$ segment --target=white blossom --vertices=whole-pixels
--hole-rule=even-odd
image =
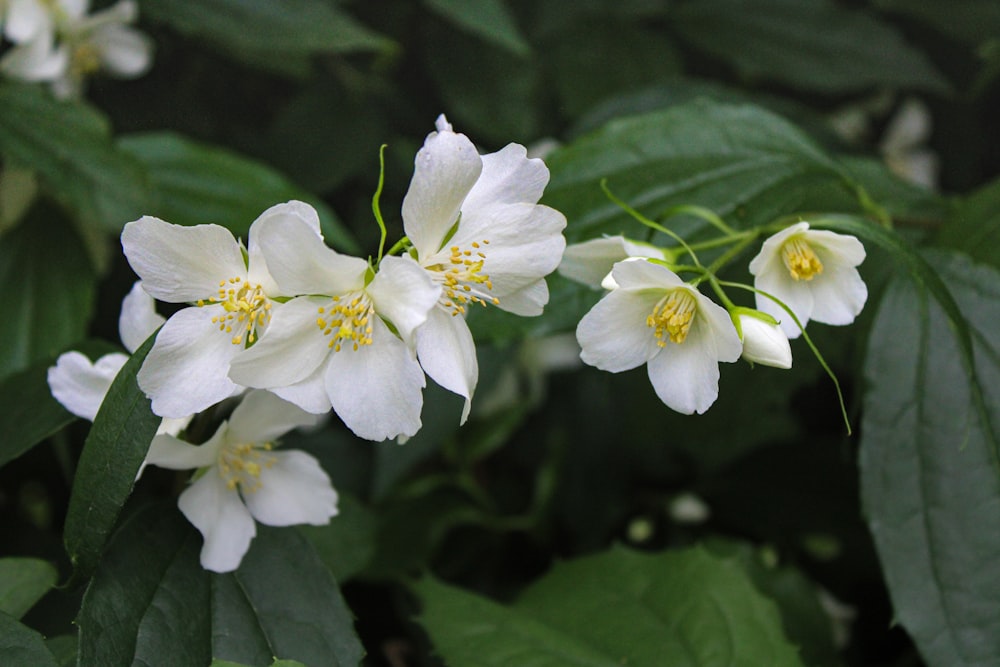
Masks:
[[[833,325],[850,324],[861,311],[867,299],[867,288],[856,268],[866,256],[863,244],[853,236],[838,234],[830,231],[810,229],[808,222],[800,222],[777,233],[766,240],[757,256],[750,263],[749,270],[755,276],[754,287],[774,296],[787,305],[805,327],[810,320]],[[800,329],[777,303],[763,295],[756,294],[756,308],[777,318],[788,339],[800,336]]]
[[[792,365],[792,354],[788,338],[774,318],[764,313],[747,309],[738,309],[735,314],[738,321],[738,328],[743,344],[742,358],[750,362],[788,370]]]
[[[613,289],[613,282],[608,282],[613,264],[631,258],[645,258],[666,259],[665,252],[653,245],[632,240],[620,235],[592,239],[579,243],[569,245],[565,250],[562,260],[558,268],[560,274],[577,282],[596,288]]]
[[[500,151],[480,156],[471,141],[463,134],[455,133],[443,114],[416,157],[414,175],[402,207],[403,227],[413,247],[413,256],[441,289],[439,302],[416,333],[417,356],[425,372],[443,387],[466,398],[461,421],[467,418],[478,378],[478,364],[473,339],[465,320],[469,307],[491,305],[518,315],[538,316],[549,299],[545,277],[557,267],[565,247],[565,217],[558,211],[538,203],[550,176],[541,159],[529,159],[523,146],[511,143]]]
[[[669,407],[684,414],[701,413],[708,409],[718,396],[719,362],[734,362],[741,356],[742,344],[727,311],[711,301],[664,266],[647,261],[622,261],[613,265],[613,277],[619,287],[605,295],[581,320],[576,331],[582,349],[581,356],[584,362],[606,371],[621,372],[646,364],[649,378],[658,396]]]
[[[275,439],[297,427],[314,425],[318,418],[267,392],[256,391],[249,393],[208,441],[200,445],[193,445],[169,435],[158,435],[152,442],[145,463],[171,469],[201,469],[178,499],[178,508],[205,538],[200,557],[202,567],[217,572],[228,572],[237,569],[256,532],[256,521],[273,527],[301,524],[324,525],[337,513],[337,495],[327,475],[313,456],[298,450],[283,451],[275,449]]]

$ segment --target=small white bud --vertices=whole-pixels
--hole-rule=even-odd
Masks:
[[[792,356],[788,338],[778,325],[769,323],[751,314],[743,312],[738,314],[743,343],[742,358],[750,362],[785,369],[792,368]]]

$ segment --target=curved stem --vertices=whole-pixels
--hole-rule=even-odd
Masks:
[[[382,144],[379,150],[380,173],[377,187],[372,200],[372,210],[380,229],[380,238],[378,254],[376,261],[376,265],[382,260],[387,233],[386,227],[381,213],[379,201],[383,190],[385,171],[384,151],[387,147],[387,144]]]

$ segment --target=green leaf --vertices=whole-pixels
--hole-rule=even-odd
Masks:
[[[266,59],[278,61],[283,58],[305,56],[318,53],[344,53],[387,49],[391,43],[330,3],[319,0],[284,0],[280,3],[263,0],[144,0],[141,7],[144,17],[167,24],[186,36],[212,43],[232,55],[249,60],[251,64]]]
[[[338,514],[326,526],[302,525],[297,528],[312,544],[321,558],[336,580],[345,581],[364,570],[374,554],[374,548],[376,521],[375,514],[353,496],[345,493],[340,493],[338,501]]]
[[[95,419],[78,462],[68,508],[64,532],[64,544],[75,570],[69,586],[89,577],[96,566],[108,538],[113,530],[122,507],[130,494],[138,471],[162,419],[152,413],[149,400],[137,385],[136,376],[155,339],[155,332],[131,357],[115,378]]]
[[[249,667],[248,665],[224,660],[214,659],[209,667]],[[291,660],[275,660],[270,667],[307,667],[302,663]]]
[[[251,223],[265,210],[276,204],[295,199],[310,203],[319,213],[322,230],[328,241],[347,252],[359,252],[357,240],[341,224],[331,209],[319,199],[289,182],[286,177],[272,168],[229,150],[193,141],[168,131],[127,136],[120,140],[120,147],[147,167],[152,185],[152,201],[145,213],[180,225],[219,224],[245,239]]]
[[[227,574],[213,574],[202,569],[198,559],[203,540],[174,507],[155,505],[140,509],[115,535],[85,595],[77,621],[80,627],[80,664],[113,667],[137,664],[208,665],[214,658],[257,667],[270,666],[277,655],[309,665],[358,665],[364,652],[353,631],[353,621],[334,581],[306,540],[293,529],[258,526],[258,533],[238,570]]]
[[[424,0],[428,6],[456,26],[510,51],[519,56],[530,55],[531,49],[521,33],[514,19],[503,0]]]
[[[700,0],[676,4],[671,14],[678,36],[699,49],[732,65],[744,77],[777,81],[800,89],[828,94],[854,92],[879,85],[946,93],[951,87],[922,52],[908,45],[897,30],[865,11],[848,9],[828,0]]]
[[[952,0],[944,4],[937,0],[874,0],[873,5],[881,10],[901,13],[918,19],[940,32],[966,42],[973,46],[977,46],[1000,35],[1000,5],[993,0]]]
[[[87,223],[115,231],[119,230],[124,223],[141,215],[146,195],[146,185],[142,168],[128,155],[115,149],[107,120],[93,108],[81,101],[56,101],[46,89],[40,86],[0,81],[0,155],[11,164],[35,170],[53,196]]]
[[[76,235],[62,220],[31,216],[3,238],[0,248],[0,310],[4,315],[0,320],[0,379],[21,370],[42,359],[50,358],[84,336],[94,306],[96,277]]]
[[[782,636],[780,616],[774,604],[756,590],[736,559],[716,557],[699,548],[655,554],[644,554],[620,549],[555,565],[543,578],[529,587],[511,608],[427,578],[414,587],[425,608],[419,620],[431,636],[438,653],[450,664],[462,665],[605,666],[635,665],[708,666],[802,665],[795,648]]]
[[[986,262],[995,267],[1000,267],[1000,178],[973,193],[957,207],[953,215],[937,236],[936,243],[962,251],[979,261]]]
[[[0,663],[7,667],[60,667],[51,653],[47,648],[44,640],[40,634],[20,623],[10,616],[4,613],[0,613]]]
[[[46,645],[60,667],[76,667],[77,663],[78,645],[78,639],[75,633],[73,634],[62,635],[46,639]]]
[[[19,619],[25,613],[52,588],[56,581],[57,575],[55,568],[49,563],[38,558],[0,558],[0,611]]]
[[[603,129],[584,137],[551,155],[547,161],[552,176],[543,201],[566,214],[569,224],[566,234],[570,241],[631,230],[633,237],[640,226],[605,196],[599,184],[605,178],[614,194],[652,219],[675,205],[701,205],[745,225],[768,222],[790,212],[820,205],[830,188],[841,189],[850,180],[845,171],[797,128],[775,114],[750,106],[731,106],[700,100],[663,111],[610,121]]]
[[[1000,272],[958,254],[936,253],[928,256],[957,302],[969,325],[959,324],[924,285],[901,277],[890,283],[880,305],[871,332],[864,371],[869,388],[865,395],[860,458],[863,501],[899,622],[911,634],[928,664],[953,667],[1000,663],[1000,617],[995,612],[995,602],[1000,596],[1000,564],[995,557],[1000,549],[1000,468],[997,453],[1000,395],[1000,346],[995,327],[1000,318]],[[971,336],[976,377],[963,361],[967,336]]]

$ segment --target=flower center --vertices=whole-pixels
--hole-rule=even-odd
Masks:
[[[494,287],[489,275],[482,271],[486,256],[484,246],[489,245],[489,240],[478,242],[472,242],[470,248],[463,249],[458,246],[451,246],[448,262],[425,267],[431,272],[434,279],[442,285],[443,291],[439,303],[454,316],[466,313],[466,306],[471,303],[486,306],[488,302],[498,306],[500,300],[489,293]]]
[[[658,347],[665,347],[664,333],[671,342],[679,344],[684,342],[687,337],[697,309],[697,305],[695,299],[687,289],[675,289],[658,301],[653,310],[646,320],[647,326],[653,328]]]
[[[71,53],[70,68],[72,72],[78,75],[87,75],[95,73],[99,70],[101,65],[100,52],[95,46],[88,42],[81,42],[74,47]]]
[[[228,489],[233,490],[239,489],[242,493],[253,493],[260,489],[262,485],[260,478],[262,470],[272,467],[277,459],[272,455],[266,454],[273,448],[273,444],[269,442],[263,443],[243,443],[223,447],[218,457],[217,462],[218,473],[225,482]]]
[[[782,247],[782,258],[784,263],[793,279],[810,281],[823,271],[823,265],[807,241],[803,238],[795,237],[785,242]]]
[[[331,307],[318,309],[319,316],[315,322],[325,336],[332,336],[328,346],[338,353],[342,349],[342,344],[349,343],[356,352],[361,346],[372,345],[372,330],[371,318],[375,317],[374,308],[369,297],[364,292],[355,296],[333,297]]]
[[[221,304],[226,313],[212,318],[212,323],[218,325],[220,331],[235,333],[232,339],[233,345],[248,345],[254,343],[258,336],[258,328],[262,329],[270,321],[272,305],[260,285],[252,285],[244,281],[239,276],[227,280],[220,281],[217,295],[197,302],[199,308],[208,304]]]

